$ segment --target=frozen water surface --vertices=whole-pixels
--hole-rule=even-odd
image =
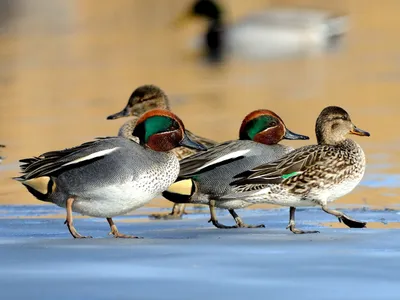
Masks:
[[[342,229],[323,227],[321,223],[335,221],[332,217],[317,209],[298,210],[297,216],[299,228],[320,230],[320,234],[308,235],[294,235],[285,229],[288,216],[287,209],[269,210],[247,210],[240,212],[247,223],[265,223],[267,228],[223,230],[214,228],[206,222],[207,214],[197,213],[178,221],[160,221],[140,222],[136,216],[118,217],[116,221],[121,232],[143,236],[145,239],[129,240],[115,239],[107,236],[108,230],[106,221],[99,219],[76,219],[75,224],[80,233],[93,235],[95,239],[75,240],[70,237],[62,219],[45,218],[49,215],[64,212],[55,206],[1,206],[0,233],[0,283],[1,299],[213,299],[381,299],[399,299],[400,267],[400,231],[395,229]],[[362,210],[347,210],[353,217],[370,222],[382,222],[389,225],[399,220],[398,212],[390,210],[380,211]],[[228,215],[221,211],[220,222],[232,223]],[[39,220],[28,216],[43,215]],[[11,218],[18,215],[23,218]]]

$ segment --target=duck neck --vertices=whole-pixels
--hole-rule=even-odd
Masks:
[[[207,53],[208,59],[212,62],[218,62],[222,60],[223,56],[224,46],[223,27],[222,20],[218,19],[210,19],[205,41],[208,49],[208,55]]]
[[[318,136],[317,134],[317,140],[318,144],[323,145],[334,145],[332,146],[338,145],[346,141],[346,139],[341,139],[339,140],[334,137],[328,136],[329,135]]]
[[[210,19],[209,18],[208,25],[208,34],[213,33],[211,32],[217,33],[221,33],[223,29],[224,24],[223,23],[222,19],[218,18],[214,19],[214,18]]]
[[[337,146],[339,146],[343,148],[350,149],[357,148],[361,149],[361,148],[354,140],[350,139],[344,139],[344,140],[337,144]]]
[[[120,127],[118,135],[127,138],[131,138],[134,136],[132,135],[138,119],[140,118],[136,116],[132,116],[132,118],[127,121]]]
[[[164,99],[165,109],[170,110],[170,105],[168,96],[165,94],[163,96]]]

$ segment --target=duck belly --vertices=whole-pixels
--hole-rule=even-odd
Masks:
[[[323,51],[327,40],[311,29],[307,28],[279,27],[245,26],[235,28],[229,32],[228,44],[231,51],[236,55],[244,57],[251,57],[263,59],[270,59],[303,55],[307,53],[318,53]]]
[[[225,201],[216,201],[216,207],[224,209],[239,209],[247,207],[251,205],[252,204],[247,201],[241,200],[229,200]]]
[[[179,167],[174,174],[167,172],[156,177],[157,179],[151,176],[142,176],[133,181],[129,181],[121,184],[115,184],[95,189],[77,196],[73,206],[73,211],[82,214],[94,217],[112,217],[125,214],[144,205],[149,202],[172,184],[178,176]]]
[[[283,206],[291,206],[295,207],[302,206],[314,206],[318,204],[315,198],[309,198],[304,195],[300,194],[294,194],[283,188],[278,185],[272,185],[255,192],[247,192],[229,195],[228,195],[227,199],[233,199],[230,201],[243,200],[249,204],[247,205],[260,204],[271,204]]]
[[[257,204],[271,204],[283,206],[291,206],[295,207],[304,206],[314,206],[318,204],[314,199],[310,198],[304,198],[300,195],[295,195],[288,193],[285,190],[278,194],[272,194],[267,191],[260,190],[260,191],[250,196],[248,196],[246,200],[251,204],[248,205]]]
[[[327,204],[334,201],[339,198],[344,196],[349,193],[358,185],[362,178],[362,176],[359,176],[354,178],[346,180],[341,183],[337,185],[333,185],[333,186],[325,190],[320,191],[320,193],[318,193],[320,201],[324,204]]]
[[[92,193],[76,198],[73,205],[73,211],[85,215],[95,217],[112,217],[125,214],[146,204],[159,194],[161,191],[157,193],[150,189],[144,189],[143,186],[132,182],[116,186],[110,186],[98,189]]]
[[[343,180],[339,183],[332,183],[326,182],[318,188],[313,188],[303,193],[293,193],[288,190],[277,185],[278,186],[273,185],[250,194],[251,195],[241,195],[239,194],[237,198],[243,199],[252,204],[263,203],[274,204],[284,206],[302,207],[307,206],[326,205],[351,192],[361,181],[364,173],[364,168],[351,177]],[[230,198],[234,198],[233,194]]]

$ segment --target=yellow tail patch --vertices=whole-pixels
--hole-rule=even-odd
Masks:
[[[186,180],[181,180],[174,183],[165,191],[175,194],[179,194],[182,195],[191,196],[192,195],[194,190],[193,186],[194,184],[192,180],[190,179],[184,179]]]
[[[53,185],[49,186],[49,183],[51,179],[51,178],[47,176],[42,176],[44,177],[40,177],[23,181],[23,184],[27,186],[44,195],[46,195],[49,193],[53,192],[55,188],[55,184],[51,184]]]

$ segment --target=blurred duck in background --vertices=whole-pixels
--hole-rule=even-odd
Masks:
[[[239,200],[225,201],[214,201],[231,192],[232,188],[229,184],[236,174],[246,171],[259,165],[275,160],[292,151],[292,147],[279,144],[282,139],[295,140],[308,140],[309,137],[291,132],[285,125],[282,119],[272,111],[266,110],[257,110],[250,113],[244,118],[239,131],[239,140],[228,141],[209,148],[206,152],[195,154],[180,161],[180,171],[178,180],[163,193],[164,197],[176,203],[207,204],[210,208],[211,221],[216,228],[263,227],[265,225],[246,225],[236,213],[234,209],[245,208],[251,203]],[[218,222],[215,212],[215,207],[227,209],[236,222],[236,226],[226,226]]]
[[[5,157],[0,156],[0,164],[4,158]],[[0,148],[5,148],[5,145],[0,145]]]
[[[169,99],[162,89],[154,85],[143,85],[134,90],[129,99],[127,104],[123,110],[107,117],[108,120],[112,120],[124,117],[133,117],[123,124],[119,130],[118,135],[123,137],[132,139],[138,141],[137,137],[133,136],[132,134],[136,127],[137,121],[142,114],[152,109],[156,108],[170,110]],[[168,214],[154,214],[150,217],[157,219],[174,219],[181,218],[183,214],[186,214],[185,209],[185,204],[175,204],[173,207],[172,212]],[[192,140],[206,146],[207,148],[216,144],[216,142],[196,135],[186,129],[187,136]],[[198,150],[186,148],[187,147],[178,147],[172,150],[179,160],[198,152]]]
[[[208,21],[208,27],[201,40],[197,39],[196,45],[202,44],[206,57],[211,61],[221,61],[227,52],[245,58],[266,59],[272,59],[319,53],[336,48],[340,39],[348,30],[348,16],[337,14],[327,10],[304,8],[271,8],[250,14],[232,24],[226,24],[223,10],[216,0],[196,0],[186,12],[176,20],[175,24],[179,26],[196,17],[203,18]]]

